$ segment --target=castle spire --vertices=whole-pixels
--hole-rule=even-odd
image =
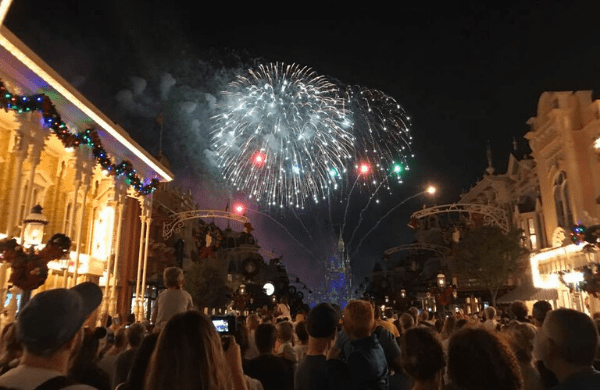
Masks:
[[[492,176],[495,170],[495,169],[493,166],[492,160],[492,156],[490,144],[489,139],[487,142],[487,149],[486,153],[488,165],[486,169],[487,174]]]

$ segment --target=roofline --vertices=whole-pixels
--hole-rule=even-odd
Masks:
[[[121,128],[112,121],[40,58],[11,32],[4,26],[0,26],[0,45],[51,86],[117,140],[133,153],[157,173],[165,181],[172,181],[174,177],[173,173],[161,164],[136,142]]]

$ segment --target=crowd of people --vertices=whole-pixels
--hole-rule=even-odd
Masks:
[[[432,313],[412,307],[405,312],[382,310],[368,299],[350,300],[343,310],[329,303],[320,303],[308,311],[298,311],[293,318],[289,311],[279,310],[275,313],[261,310],[246,317],[233,317],[227,333],[218,333],[212,318],[193,308],[189,294],[182,290],[183,274],[179,268],[168,268],[163,275],[167,289],[159,297],[150,323],[137,322],[131,317],[127,323],[96,327],[92,320],[102,300],[101,288],[92,283],[83,283],[72,288],[48,290],[35,295],[19,313],[16,322],[5,326],[0,337],[0,389],[39,390],[63,389],[76,390],[155,390],[178,389],[295,390],[432,389],[481,390],[600,389],[600,358],[599,335],[600,320],[571,309],[555,309],[546,301],[536,302],[530,314],[523,302],[515,302],[504,312],[488,306],[482,313],[466,315],[461,311]]]

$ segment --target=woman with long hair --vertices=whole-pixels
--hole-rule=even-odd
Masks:
[[[214,327],[210,318],[198,311],[192,310],[173,316],[167,323],[160,335],[155,349],[151,358],[146,377],[145,390],[168,390],[172,389],[187,390],[247,390],[242,368],[240,347],[231,336],[224,338],[224,343]]]
[[[502,341],[499,336],[481,328],[474,328],[466,327],[451,336],[448,351],[448,371],[452,386],[447,388],[466,390],[523,390],[523,381],[517,359],[506,342]]]

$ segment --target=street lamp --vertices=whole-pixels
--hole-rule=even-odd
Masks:
[[[42,207],[39,205],[37,205],[32,208],[30,213],[23,221],[24,226],[22,240],[24,244],[28,244],[31,248],[35,247],[41,244],[42,242],[44,231],[44,226],[48,224],[48,220],[42,213]]]
[[[438,286],[442,289],[445,287],[446,283],[446,278],[444,274],[443,273],[439,273],[437,276],[437,282]]]
[[[402,289],[400,293],[402,299],[406,298],[406,290],[404,289]]]

